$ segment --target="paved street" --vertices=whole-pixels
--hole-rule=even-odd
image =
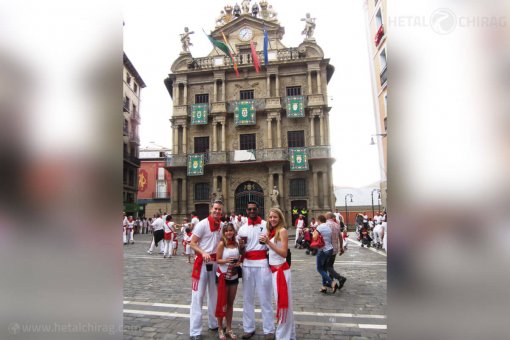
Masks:
[[[387,339],[386,258],[384,253],[365,248],[351,242],[348,251],[336,260],[335,269],[348,279],[343,289],[332,295],[325,295],[319,292],[321,285],[321,278],[316,270],[315,257],[292,247],[292,268],[294,312],[296,321],[297,339]],[[166,260],[160,254],[148,255],[146,251],[150,245],[152,235],[135,235],[135,244],[124,246],[124,339],[189,339],[189,308],[191,297],[191,271],[192,265],[187,263],[187,257],[179,256]],[[242,283],[239,284],[235,305],[233,328],[239,338],[242,333],[242,308],[243,304]],[[216,333],[208,330],[204,312],[202,339],[217,339]],[[251,339],[263,339],[261,325],[260,312],[257,308],[257,335]],[[179,244],[178,254],[183,246]],[[289,243],[294,244],[293,238]]]

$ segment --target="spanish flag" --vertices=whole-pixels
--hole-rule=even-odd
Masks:
[[[235,57],[235,53],[231,47],[229,49],[230,56],[232,60],[234,69],[237,77],[239,77],[238,67],[234,57]],[[226,37],[223,32],[221,32],[225,43],[228,46],[230,46]]]

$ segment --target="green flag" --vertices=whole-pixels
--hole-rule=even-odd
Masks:
[[[304,111],[304,101],[303,96],[290,96],[292,97],[287,97],[287,117],[290,118],[296,118],[303,117],[305,116]]]
[[[305,148],[289,148],[290,164],[290,170],[293,171],[304,171],[308,170],[307,153],[307,149]]]
[[[228,47],[222,42],[213,38],[212,37],[212,36],[206,34],[204,30],[204,32],[209,40],[213,45],[214,46],[218,48],[233,60],[231,61],[234,62],[230,53],[230,51]]]
[[[193,104],[191,110],[191,124],[193,125],[206,124],[208,123],[208,104],[202,103],[204,104]]]
[[[203,175],[204,171],[204,154],[191,154],[189,155],[188,156],[188,161],[187,172],[188,176],[196,176]]]
[[[255,100],[245,100],[243,101],[236,102],[235,107],[235,126],[244,125],[256,125],[256,121]]]

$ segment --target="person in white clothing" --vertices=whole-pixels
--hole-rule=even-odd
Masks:
[[[218,292],[217,297],[216,315],[218,322],[218,336],[220,340],[226,340],[226,334],[231,339],[238,339],[232,329],[233,306],[236,295],[239,280],[238,276],[239,258],[239,253],[238,244],[236,240],[236,231],[234,225],[228,222],[222,230],[222,239],[219,243],[217,249],[217,258],[218,268],[216,273],[216,277]],[[226,332],[223,331],[223,318],[226,322]]]
[[[190,226],[192,232],[193,230],[193,228],[199,223],[199,219],[195,211],[192,211],[191,214],[191,224]]]
[[[279,340],[296,340],[295,323],[292,308],[292,296],[291,273],[290,266],[286,260],[288,249],[288,233],[285,227],[285,220],[282,211],[278,208],[271,208],[269,215],[269,222],[267,228],[267,235],[262,235],[260,240],[268,246],[269,250],[269,263],[272,274],[272,283],[277,309],[276,317],[278,321],[275,337]]]
[[[160,214],[157,214],[157,218],[153,221],[151,225],[154,231],[153,234],[153,239],[150,247],[147,253],[148,253],[152,255],[155,245],[157,247],[159,243],[163,240],[164,236],[164,222]],[[163,249],[164,245],[164,242],[161,242],[161,246]]]
[[[382,235],[383,243],[382,247],[387,253],[387,239],[388,235],[387,226],[387,222],[385,221],[381,223],[382,227]]]
[[[192,272],[192,292],[190,314],[190,339],[195,340],[201,338],[202,324],[202,306],[204,297],[208,292],[208,325],[210,330],[218,330],[218,324],[215,316],[215,312],[217,301],[217,289],[215,285],[215,273],[217,269],[216,258],[216,251],[219,240],[221,236],[220,221],[222,215],[223,205],[222,201],[215,201],[212,206],[209,216],[198,223],[193,229],[192,239],[190,245],[196,254]]]
[[[243,313],[243,326],[244,332],[242,338],[245,339],[251,338],[255,333],[255,294],[258,296],[262,312],[263,330],[266,339],[274,339],[274,329],[275,331],[271,298],[272,274],[266,256],[267,246],[259,242],[260,235],[266,233],[266,221],[262,220],[258,215],[258,204],[251,200],[247,205],[248,222],[241,226],[238,233],[241,251],[244,257],[243,264],[243,296],[244,300]]]
[[[134,233],[135,221],[132,216],[129,216],[125,221],[126,230],[127,236],[128,239],[126,239],[124,240],[124,244],[127,244],[127,242],[134,244],[134,239],[133,235]]]
[[[379,249],[382,247],[383,239],[383,229],[382,224],[376,224],[374,227],[373,231],[374,239],[373,241],[376,248]]]
[[[294,247],[296,248],[298,247],[298,243],[297,242],[300,237],[302,237],[303,233],[303,229],[305,225],[304,222],[303,215],[300,214],[296,220],[295,223],[296,231]]]
[[[172,255],[173,247],[173,240],[175,232],[173,226],[174,222],[172,222],[172,217],[171,215],[167,215],[166,220],[164,226],[164,258],[171,258],[173,254]]]
[[[183,236],[183,241],[184,245],[185,253],[188,257],[188,263],[192,264],[191,263],[191,258],[193,254],[194,256],[194,252],[190,245],[192,237],[192,233],[189,227],[187,229],[186,227],[184,238]]]

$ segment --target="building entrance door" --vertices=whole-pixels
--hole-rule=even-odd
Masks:
[[[205,218],[209,215],[209,204],[195,204],[195,210],[200,221],[201,220]]]
[[[253,201],[258,203],[259,207],[259,215],[263,218],[265,217],[264,204],[264,194],[263,190],[261,186],[254,182],[249,181],[243,183],[238,186],[235,192],[235,211],[237,215],[241,213],[246,216],[246,209],[248,201]]]
[[[291,202],[292,226],[295,222],[299,215],[300,214],[302,214],[305,222],[305,226],[308,226],[308,216],[307,201],[305,200],[295,200]]]

